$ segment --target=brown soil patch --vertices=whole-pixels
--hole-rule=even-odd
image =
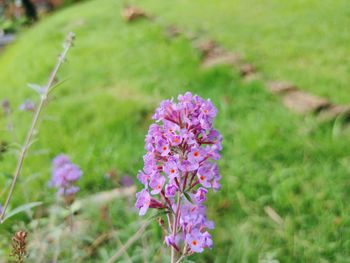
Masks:
[[[321,98],[296,90],[287,93],[283,98],[283,104],[288,108],[298,113],[304,114],[314,112],[312,113],[317,113],[324,109],[328,108],[330,106],[330,102],[325,99]]]
[[[126,22],[131,22],[138,19],[143,18],[149,18],[149,16],[142,10],[136,7],[132,6],[127,6],[122,10],[122,14],[121,14],[123,18]]]
[[[254,65],[246,63],[241,66],[240,67],[239,72],[240,70],[240,75],[243,77],[247,77],[256,73],[257,71],[257,70]]]
[[[320,114],[320,118],[326,120],[336,119],[336,118],[343,115],[346,121],[350,121],[350,105],[332,105],[326,110],[321,112]]]
[[[270,82],[267,84],[268,90],[275,94],[284,94],[288,92],[297,90],[296,86],[290,83],[286,82]]]
[[[202,63],[203,67],[208,68],[217,66],[222,65],[226,65],[237,66],[242,63],[241,62],[242,58],[239,54],[226,51],[215,42],[216,41],[210,40],[205,40],[207,41],[202,41],[194,44],[196,49],[199,50],[202,56]]]
[[[217,66],[222,65],[228,65],[235,66],[240,63],[241,57],[241,56],[237,54],[226,52],[225,53],[219,54],[213,55],[215,56],[210,56],[204,59],[202,63],[203,67],[208,68]]]

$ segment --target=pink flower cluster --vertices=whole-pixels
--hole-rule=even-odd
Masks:
[[[138,180],[144,185],[144,189],[136,194],[137,199],[136,204],[140,215],[144,215],[149,208],[164,209],[167,214],[168,234],[165,238],[165,243],[179,251],[184,247],[185,253],[201,252],[206,248],[211,248],[213,243],[211,236],[206,230],[215,228],[213,222],[207,219],[204,203],[209,189],[216,191],[220,188],[220,178],[218,166],[215,162],[220,158],[222,137],[218,131],[213,128],[213,120],[217,114],[217,110],[209,99],[205,100],[188,92],[183,95],[179,95],[177,103],[172,100],[164,100],[156,111],[153,118],[157,123],[151,125],[145,140],[145,148],[147,152],[144,157],[144,169],[138,173]]]
[[[52,166],[52,177],[49,186],[58,188],[57,195],[62,196],[69,196],[73,195],[78,192],[80,188],[74,185],[79,179],[83,174],[80,168],[71,162],[68,156],[64,155],[65,154],[60,154],[53,159]]]

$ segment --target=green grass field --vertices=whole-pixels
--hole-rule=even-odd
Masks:
[[[333,32],[333,26],[347,22],[349,17],[332,15],[332,21],[326,21],[331,14],[346,14],[345,1],[330,5],[323,1],[316,6],[316,1],[299,1],[294,4],[274,1],[254,5],[250,21],[243,17],[251,10],[242,2],[230,11],[231,1],[222,1],[216,5],[208,1],[180,1],[171,3],[149,0],[139,3],[158,16],[156,23],[145,20],[130,24],[125,23],[120,16],[121,2],[110,0],[95,0],[66,9],[46,19],[20,36],[15,44],[0,57],[0,99],[8,98],[16,108],[25,98],[35,98],[33,91],[26,87],[27,83],[44,84],[60,50],[62,40],[67,32],[75,31],[77,39],[59,76],[68,80],[56,90],[41,125],[38,139],[32,148],[15,195],[12,208],[25,202],[42,201],[48,206],[54,202],[54,190],[47,189],[51,159],[59,153],[66,152],[84,170],[81,197],[113,187],[104,177],[105,172],[115,167],[119,173],[135,176],[142,167],[143,141],[151,120],[150,116],[161,100],[189,90],[213,101],[219,110],[216,126],[224,135],[223,158],[220,162],[223,189],[208,198],[209,214],[217,226],[213,232],[214,250],[190,258],[196,262],[268,262],[269,257],[284,262],[350,262],[350,182],[350,166],[349,129],[341,129],[341,120],[321,123],[312,116],[300,117],[286,110],[277,98],[267,93],[260,81],[245,83],[228,66],[205,70],[200,68],[200,55],[185,38],[168,39],[163,28],[175,21],[187,30],[199,29],[203,24],[205,30],[229,48],[241,50],[261,67],[268,76],[290,80],[314,92],[341,102],[349,101],[349,95],[343,85],[349,81],[345,41],[350,37],[348,31],[339,29],[339,34]],[[117,201],[110,205],[114,227],[125,230],[123,240],[133,233],[135,224],[139,219],[131,203]],[[2,201],[15,164],[14,150],[0,159],[0,197]],[[158,255],[161,233],[155,222],[147,236],[149,262],[167,262]],[[8,221],[0,229],[2,247],[6,252],[10,230],[21,225],[22,216]],[[22,140],[31,117],[30,113],[17,112],[14,116],[17,135]],[[119,246],[109,241],[89,262],[104,262]],[[104,230],[98,219],[98,211],[91,210],[85,215],[92,223],[91,230],[96,234]],[[276,224],[263,210],[268,206],[272,207],[283,219],[283,224]],[[144,244],[140,242],[128,251],[134,262],[144,262],[137,253]],[[12,136],[2,129],[0,139],[11,142]],[[71,262],[71,255],[63,253],[59,262]],[[266,11],[276,16],[258,16]],[[319,41],[319,36],[327,33],[327,37]],[[315,22],[318,30],[310,29]],[[4,127],[4,120],[1,116],[0,123]]]
[[[209,36],[213,37],[229,49],[237,51],[242,53],[263,71],[268,79],[289,81],[310,92],[322,96],[339,103],[348,103],[350,99],[349,78],[350,69],[349,50],[350,32],[348,28],[350,21],[350,1],[340,0],[335,2],[331,0],[301,0],[289,1],[267,0],[229,1],[225,0],[217,1],[206,0],[202,1],[194,1],[180,0],[175,2],[155,0],[135,1],[135,2],[150,12],[156,14],[160,21],[168,23],[173,23],[189,30],[205,32]]]

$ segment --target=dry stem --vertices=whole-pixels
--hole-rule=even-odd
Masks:
[[[147,227],[151,222],[150,220],[149,220],[145,222],[140,228],[125,244],[125,245],[120,248],[107,262],[107,263],[111,263],[116,262],[116,261],[121,255],[125,253],[128,248],[135,242],[139,239]]]
[[[21,172],[23,165],[24,160],[27,154],[29,148],[32,142],[32,139],[40,116],[42,111],[43,107],[47,101],[48,97],[54,82],[55,78],[60,67],[64,61],[67,54],[69,50],[73,45],[74,35],[73,33],[69,33],[65,42],[63,51],[60,55],[56,64],[51,74],[42,94],[41,93],[40,101],[35,113],[29,130],[19,156],[11,185],[2,212],[0,216],[0,223],[3,223],[6,211],[13,195],[14,189],[18,178]]]

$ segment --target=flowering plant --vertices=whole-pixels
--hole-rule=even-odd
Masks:
[[[79,187],[75,186],[74,183],[79,180],[83,173],[82,172],[79,167],[72,163],[68,156],[64,155],[65,154],[60,154],[53,159],[52,166],[52,177],[49,185],[58,189],[57,195],[62,196],[69,196],[73,195],[79,191]]]
[[[213,128],[213,120],[217,114],[217,110],[209,99],[205,100],[188,92],[183,95],[179,95],[177,103],[172,100],[164,100],[156,111],[153,117],[156,123],[151,125],[145,140],[145,148],[147,152],[144,156],[144,169],[138,173],[138,179],[145,187],[136,194],[137,199],[136,204],[140,215],[144,215],[149,208],[162,209],[167,213],[167,224],[165,242],[172,250],[171,262],[175,262],[176,253],[182,252],[180,259],[195,252],[200,253],[206,248],[212,248],[213,242],[207,229],[214,229],[214,223],[207,218],[204,204],[209,187],[216,191],[220,189],[220,177],[216,162],[220,157],[222,137],[218,131]]]

